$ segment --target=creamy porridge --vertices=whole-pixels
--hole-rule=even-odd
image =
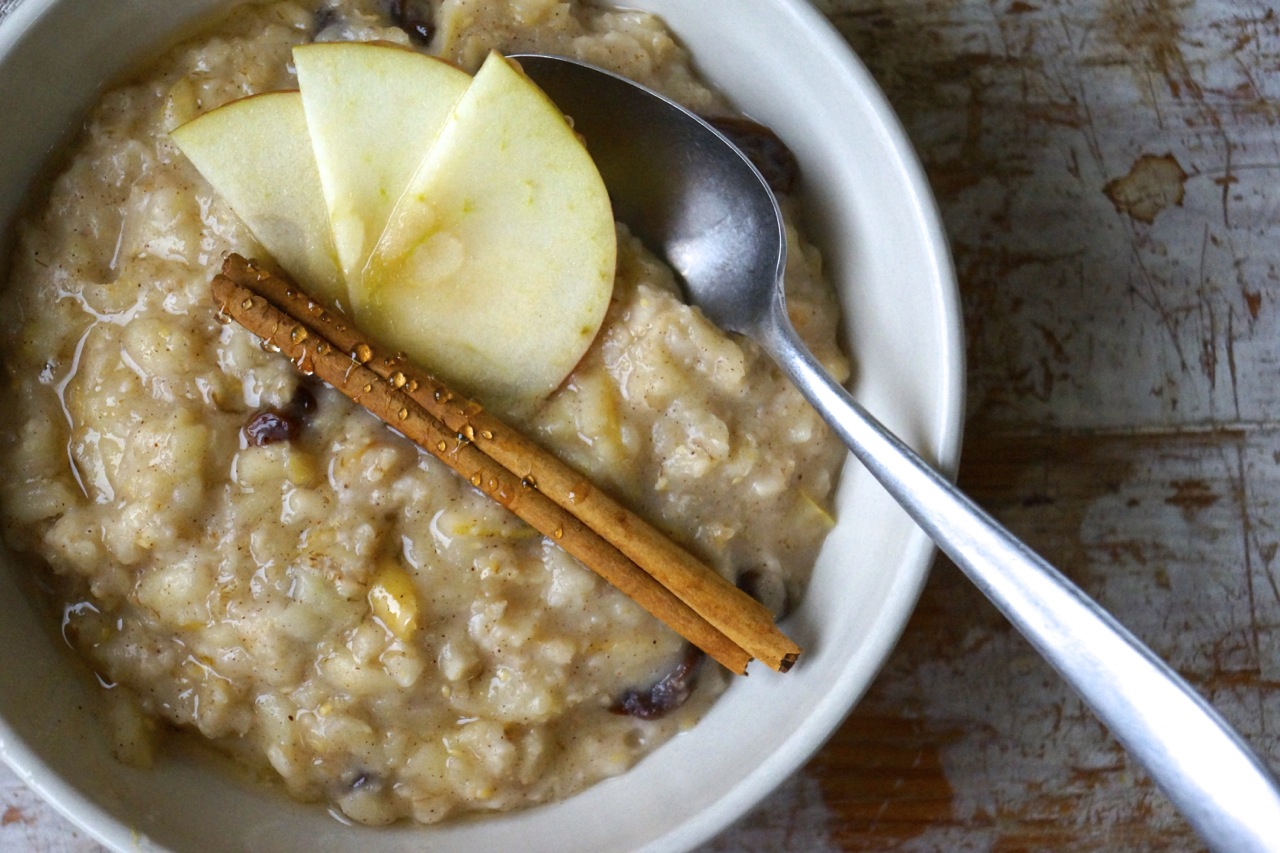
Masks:
[[[167,132],[198,114],[245,94],[291,87],[289,49],[310,40],[383,40],[420,46],[474,71],[489,50],[565,52],[627,74],[711,116],[728,112],[725,103],[698,82],[680,45],[649,15],[546,0],[347,1],[339,4],[278,3],[237,8],[205,35],[177,47],[141,76],[103,96],[50,188],[20,225],[0,308],[4,365],[3,524],[8,545],[33,555],[57,592],[65,636],[99,674],[121,760],[145,765],[167,729],[193,730],[303,799],[328,802],[359,823],[436,822],[450,814],[516,808],[560,798],[618,773],[698,719],[730,677],[690,653],[681,639],[556,547],[332,389],[302,377],[242,328],[217,323],[208,284],[227,253],[263,254],[249,233],[170,142]],[[619,269],[606,323],[588,354],[560,390],[520,426],[779,612],[801,596],[811,561],[831,521],[826,508],[844,450],[756,348],[720,332],[681,302],[671,273],[626,232],[619,225]],[[789,227],[788,293],[793,320],[820,359],[840,378],[849,370],[836,345],[837,308],[814,251]]]

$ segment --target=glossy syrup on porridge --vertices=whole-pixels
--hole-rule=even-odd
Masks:
[[[405,818],[431,824],[453,814],[517,808],[564,797],[625,769],[700,718],[730,677],[689,652],[680,638],[513,516],[331,388],[304,378],[242,328],[217,322],[208,281],[229,252],[262,255],[252,236],[172,144],[167,132],[203,112],[251,93],[291,87],[290,48],[314,40],[380,40],[415,46],[474,71],[490,50],[565,52],[637,79],[710,116],[728,115],[728,105],[696,79],[689,57],[658,19],[643,13],[551,0],[346,1],[244,5],[101,99],[60,171],[20,225],[0,300],[0,347],[4,359],[3,528],[7,544],[37,558],[58,598],[67,638],[99,675],[119,757],[145,766],[169,729],[194,732],[305,800],[325,801],[356,822],[378,825]],[[720,332],[682,302],[672,275],[620,225],[614,294],[602,331],[569,380],[520,426],[778,612],[801,596],[811,562],[831,522],[827,506],[844,450],[754,345]],[[815,250],[789,225],[788,299],[793,320],[821,361],[840,378],[849,370],[836,345],[837,306]]]

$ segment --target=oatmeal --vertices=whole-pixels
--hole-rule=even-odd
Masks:
[[[0,338],[6,372],[2,495],[5,540],[43,565],[62,609],[65,635],[100,675],[121,759],[145,764],[167,728],[194,731],[303,799],[328,802],[359,823],[434,822],[453,814],[510,809],[561,798],[625,769],[701,717],[729,677],[691,654],[681,639],[530,528],[333,389],[303,377],[244,330],[217,322],[208,283],[228,252],[262,256],[251,235],[172,144],[167,133],[198,114],[247,94],[291,87],[290,49],[313,39],[380,40],[416,45],[473,71],[489,50],[563,52],[617,70],[708,114],[726,114],[728,106],[694,77],[686,53],[656,19],[644,14],[548,0],[443,0],[437,4],[351,0],[319,6],[288,2],[237,8],[200,38],[178,46],[138,78],[105,94],[45,196],[20,225],[3,292]],[[682,302],[673,275],[621,225],[614,295],[602,331],[564,386],[519,426],[778,612],[798,599],[830,518],[826,508],[844,450],[754,345],[722,333]],[[789,225],[788,296],[794,322],[820,359],[839,376],[848,372],[836,345],[837,308],[816,253]]]

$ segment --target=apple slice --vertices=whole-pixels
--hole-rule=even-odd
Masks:
[[[346,304],[347,290],[339,269],[323,193],[314,160],[300,93],[290,91],[263,94],[240,99],[212,110],[170,132],[172,139],[279,264],[310,293],[333,304]]]
[[[470,75],[441,60],[393,45],[365,43],[320,43],[294,47],[293,54],[307,122],[341,267],[348,282],[358,278],[398,199],[437,136],[452,109],[471,81]]]
[[[395,209],[361,279],[348,284],[357,322],[370,334],[491,405],[511,411],[547,395],[561,383],[588,348],[602,322],[612,291],[616,257],[616,230],[607,192],[593,161],[559,109],[511,61],[491,53],[456,106]]]

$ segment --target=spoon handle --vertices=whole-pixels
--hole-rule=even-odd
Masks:
[[[1127,630],[1069,580],[1018,540],[869,414],[826,373],[795,335],[779,297],[772,324],[756,336],[852,451],[911,516],[1083,698],[1127,750],[1138,759],[1213,851],[1275,851],[1280,850],[1280,789],[1271,773],[1212,707]]]

